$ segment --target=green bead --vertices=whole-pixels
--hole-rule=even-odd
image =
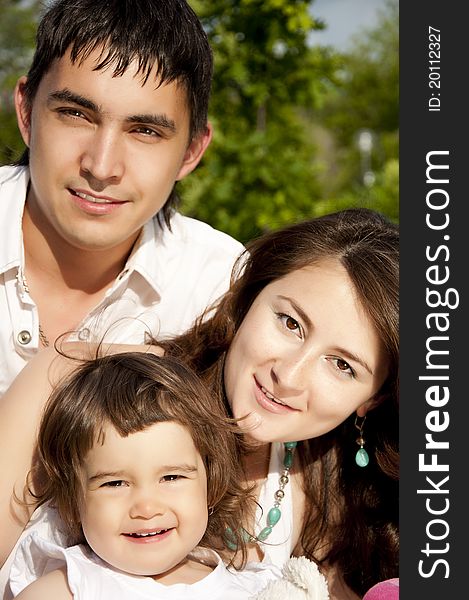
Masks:
[[[266,527],[261,530],[262,531],[258,534],[257,539],[260,541],[265,541],[272,531],[272,527]]]
[[[269,526],[273,526],[278,523],[281,517],[281,512],[279,508],[274,507],[269,510],[267,517],[267,523]]]
[[[236,538],[231,528],[227,527],[225,531],[224,539],[225,545],[231,550],[236,552],[237,548]]]
[[[243,527],[241,530],[241,535],[244,542],[248,543],[252,541],[253,537],[252,535],[247,532]]]
[[[360,448],[357,452],[355,458],[356,464],[361,467],[366,467],[369,463],[369,457],[367,452],[364,448]]]
[[[291,468],[291,467],[293,463],[293,454],[291,451],[287,451],[284,458],[284,463],[283,463],[285,468]]]
[[[284,445],[285,449],[289,450],[293,450],[297,446],[297,442],[286,442],[288,443],[284,443]]]

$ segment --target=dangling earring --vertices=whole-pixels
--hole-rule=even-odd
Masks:
[[[356,442],[360,447],[355,456],[355,460],[356,464],[360,467],[366,467],[369,463],[369,456],[367,452],[364,448],[365,441],[363,437],[363,429],[366,418],[366,414],[361,421],[359,425],[358,420],[359,418],[357,414],[355,421],[354,426],[359,430],[359,436],[356,440]]]

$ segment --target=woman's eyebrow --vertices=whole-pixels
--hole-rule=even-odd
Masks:
[[[347,359],[347,360],[355,362],[362,366],[369,374],[373,376],[373,372],[371,368],[366,361],[366,360],[346,349],[341,347],[336,347],[333,351]]]
[[[371,375],[373,375],[373,371],[365,359],[354,353],[344,348],[340,347],[337,347],[333,350],[342,356],[343,356],[349,360],[357,363],[363,367]],[[283,295],[279,295],[278,297],[283,300],[288,302],[298,314],[304,322],[307,327],[310,328],[312,327],[312,322],[308,316],[302,308],[291,298]]]
[[[304,310],[291,298],[286,296],[280,295],[279,294],[278,298],[285,301],[289,303],[297,313],[304,322],[307,327],[309,328],[312,326],[312,322]]]

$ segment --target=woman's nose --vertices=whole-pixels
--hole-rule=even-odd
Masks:
[[[311,379],[311,374],[313,365],[311,354],[303,351],[299,353],[293,353],[282,356],[276,359],[271,371],[272,377],[275,383],[278,387],[278,394],[284,394],[297,395],[304,391],[307,381]]]

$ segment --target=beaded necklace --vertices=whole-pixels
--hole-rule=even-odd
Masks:
[[[289,481],[289,473],[293,463],[294,453],[298,442],[288,442],[284,443],[285,453],[283,463],[283,469],[279,479],[279,486],[274,495],[274,504],[267,513],[266,524],[257,536],[252,535],[243,528],[241,528],[241,536],[246,543],[251,543],[264,542],[270,535],[274,526],[280,521],[281,515],[280,505],[285,495],[284,489]],[[231,527],[226,527],[224,539],[226,545],[229,549],[235,551],[237,548],[236,537]]]

